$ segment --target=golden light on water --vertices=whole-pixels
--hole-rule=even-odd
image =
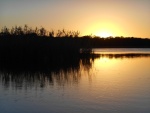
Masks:
[[[100,59],[96,59],[95,62],[95,66],[100,68],[104,70],[105,69],[111,69],[115,66],[116,68],[117,64],[117,60],[115,59],[111,59],[107,57],[101,57]]]

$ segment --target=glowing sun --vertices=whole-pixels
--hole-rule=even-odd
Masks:
[[[105,31],[101,31],[99,32],[98,32],[94,35],[99,36],[103,38],[106,38],[111,36],[113,35],[109,32]]]

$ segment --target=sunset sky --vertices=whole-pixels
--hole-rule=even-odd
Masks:
[[[0,27],[6,26],[10,28],[13,26],[23,26],[26,24],[34,28],[36,27],[43,27],[49,30],[67,29],[68,30],[79,30],[81,33],[81,35],[89,35],[91,34],[101,36],[122,36],[126,37],[130,36],[137,37],[150,38],[150,0],[0,0]]]

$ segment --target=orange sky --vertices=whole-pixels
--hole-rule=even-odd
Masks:
[[[79,30],[81,33],[81,35],[91,35],[89,34],[104,36],[126,36],[124,37],[130,36],[137,37],[150,38],[150,0],[0,0],[0,27],[6,26],[11,28],[11,27],[16,25],[21,26],[25,24],[34,28],[35,26],[40,27],[44,27],[48,30],[54,29],[55,30],[62,29],[64,28],[68,30]]]

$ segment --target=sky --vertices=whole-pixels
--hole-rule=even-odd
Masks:
[[[22,26],[22,27],[26,24],[32,28],[39,27],[45,27],[48,31],[53,30],[63,29],[76,31],[80,31],[81,35],[95,35],[103,37],[110,36],[114,36],[135,37],[150,38],[150,0],[0,0],[0,28],[6,26],[10,28],[14,26]]]

